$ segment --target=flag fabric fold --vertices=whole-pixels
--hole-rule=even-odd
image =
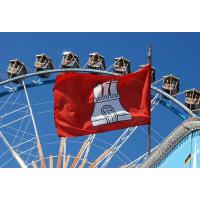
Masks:
[[[135,126],[150,124],[150,104],[151,99],[150,95],[151,79],[151,69],[150,65],[147,65],[134,73],[126,75],[114,76],[77,73],[64,73],[57,76],[54,88],[54,119],[57,132],[59,137],[74,137],[110,131]]]

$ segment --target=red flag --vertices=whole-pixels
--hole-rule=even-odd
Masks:
[[[116,76],[99,75],[78,73],[64,73],[58,76],[54,88],[54,115],[55,125],[57,129],[58,136],[63,137],[73,137],[115,130],[133,126],[137,126],[146,124],[150,124],[150,101],[151,69],[150,65],[146,65],[146,66],[134,73],[126,75]]]

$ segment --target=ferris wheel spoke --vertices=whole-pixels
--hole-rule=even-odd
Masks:
[[[94,134],[95,135],[90,135],[88,138],[87,144],[84,153],[83,151],[83,155],[81,157],[83,156],[83,159],[87,160],[87,158],[89,154],[89,152],[91,148],[91,146],[93,142],[96,135]]]
[[[41,163],[42,168],[46,168],[46,165],[43,152],[42,149],[42,148],[39,137],[38,131],[36,125],[35,120],[32,109],[29,98],[27,91],[26,86],[23,80],[22,81],[22,82],[25,94],[29,109],[33,125],[35,133],[37,139],[37,143],[38,151],[40,157]]]
[[[87,163],[87,159],[83,159],[81,164],[80,164],[79,168],[84,168],[84,167]]]
[[[151,139],[155,140],[153,141],[156,142],[158,144],[160,144],[160,142],[152,136],[151,135]]]
[[[10,145],[6,139],[3,135],[1,131],[0,134],[0,135],[4,143],[7,147],[11,153],[18,163],[22,168],[27,168],[26,164],[24,162],[17,152],[14,151],[14,150]]]
[[[102,142],[104,145],[112,146],[112,143],[108,142],[107,142],[96,137],[95,139],[98,141]],[[131,161],[122,151],[118,150],[118,153],[128,161],[131,162]],[[102,148],[101,148],[93,143],[93,146],[95,146],[99,148],[100,149],[106,150]],[[120,156],[116,156],[121,160],[122,160]]]
[[[5,155],[9,153],[11,151],[9,149],[7,150],[2,154],[1,153],[0,159]]]
[[[17,150],[16,152],[20,155],[25,155],[23,154],[29,155],[35,158],[37,158],[37,156],[32,154],[31,155],[29,151],[33,150],[34,149],[38,147],[36,146],[34,147],[33,147],[24,151],[21,151]]]
[[[93,163],[89,166],[89,168],[93,168],[97,166],[98,163],[99,165],[100,161],[102,161],[105,156],[108,155],[109,151],[110,153],[110,149],[105,150]]]
[[[16,152],[20,154],[18,155],[20,155],[27,152],[28,151],[33,149],[37,147],[33,147],[24,151],[19,151],[18,148],[23,145],[29,143],[30,143],[36,138],[28,139],[30,140],[25,140],[24,142],[17,144],[19,145],[13,146],[11,148],[11,146],[7,140],[6,141],[5,135],[4,137],[2,132],[1,131],[1,136],[3,136],[3,138],[2,138],[4,142],[8,148],[7,152],[6,150],[3,154],[1,154],[0,158],[1,158],[11,150],[9,149],[12,149]],[[4,132],[5,134],[5,131]]]
[[[127,165],[127,168],[132,167],[134,167],[135,168],[139,162],[141,162],[147,158],[148,156],[148,152],[147,152],[135,160],[131,162],[131,163]]]
[[[71,168],[75,168],[80,160],[81,160],[81,156],[83,155],[83,151],[84,151],[88,143],[88,140],[86,139],[83,144],[78,153],[73,162],[71,166]]]
[[[13,156],[5,162],[3,162],[5,163],[1,165],[0,168],[4,168],[2,167],[6,166],[7,162],[8,163],[16,157]],[[21,168],[23,168],[19,163],[18,161],[17,161]],[[24,168],[25,168],[25,167],[24,166]]]
[[[63,167],[63,168],[67,168],[70,160],[70,155],[68,155],[65,160]]]
[[[7,104],[14,105],[23,106],[27,105],[23,103],[18,103],[20,102],[16,103],[17,102],[14,103],[11,101],[7,101]],[[0,103],[5,103],[5,101],[0,100]]]
[[[44,105],[48,104],[52,104],[54,102],[52,101],[45,101],[47,102],[34,103],[33,102],[32,106]]]
[[[116,154],[116,158],[118,158],[121,162],[122,163],[125,165],[127,165],[127,162],[119,156]],[[128,161],[128,163],[129,163],[129,162]]]
[[[19,130],[19,132],[24,133],[29,136],[35,137],[35,134],[31,133],[27,131],[21,130]],[[17,131],[18,129],[8,125],[5,127],[11,130]],[[0,124],[1,126],[4,124]],[[4,132],[5,132],[5,131],[4,130]]]
[[[36,140],[35,140],[32,146],[32,148],[29,153],[26,159],[26,164],[30,158],[30,157],[32,154],[33,150],[37,147],[36,144]],[[37,159],[37,156],[36,157]]]
[[[49,160],[49,168],[53,168],[53,157],[54,156],[50,155]]]
[[[101,167],[102,167],[102,168],[107,166],[107,165],[115,154],[128,139],[136,130],[139,127],[131,127],[133,128],[129,128],[124,131],[124,132],[118,139],[111,147],[109,152],[100,160],[98,161],[100,162],[96,163],[96,166],[95,167],[99,165],[102,161],[103,162],[103,163]],[[103,160],[104,160],[105,160],[104,163]]]
[[[25,120],[25,118],[21,120],[19,127],[15,136],[14,140],[13,140],[11,145],[15,145],[14,144],[16,140],[16,138],[20,132],[20,131]],[[28,111],[26,111],[25,115],[29,114],[28,113]],[[19,140],[21,141],[23,138],[23,137]],[[24,135],[23,134],[23,136],[24,136]]]
[[[10,136],[15,137],[15,134],[11,133],[8,132],[4,130],[3,132],[5,136],[6,135]],[[21,137],[19,136],[17,136],[17,139],[21,139]],[[26,140],[25,138],[24,140]]]
[[[151,135],[150,138],[151,136],[151,140],[152,139],[158,144],[160,144],[160,142]],[[145,128],[140,127],[140,130],[143,130],[141,131],[145,133],[147,132],[143,129]]]
[[[1,120],[5,117],[12,114],[20,111],[28,107],[27,105],[25,106],[24,106],[18,109],[12,111],[0,116],[0,120]]]
[[[131,163],[126,166],[128,167],[136,167],[139,162],[142,163],[142,161],[148,158],[148,152],[145,153],[141,156],[135,160],[131,162]],[[151,148],[151,153],[156,150],[156,149],[160,146],[159,145],[155,146],[152,150]]]
[[[165,138],[157,131],[153,128],[151,126],[151,130],[155,133],[161,138],[164,140]]]
[[[52,113],[53,110],[46,110],[48,111],[43,111],[36,113],[39,114],[42,115],[40,114]]]
[[[37,146],[40,159],[41,165],[42,168],[46,168],[46,162],[45,164],[44,154],[43,153],[41,144],[39,140],[37,140]]]
[[[126,156],[128,155],[125,155],[122,151],[118,150],[118,154],[119,154],[129,162],[131,162],[131,160]]]
[[[100,162],[96,163],[95,167],[96,167],[102,162],[103,162],[102,167],[106,167],[109,162],[114,155],[126,141],[135,131],[138,128],[136,127],[131,127],[133,128],[129,128],[124,131],[124,132],[118,139],[111,147],[109,152],[100,160],[98,161]],[[105,160],[104,162],[102,161],[104,160]]]
[[[7,99],[0,108],[0,111],[3,109],[10,99],[14,93],[14,90],[8,97]]]
[[[24,137],[29,126],[29,124],[31,120],[32,119],[29,119],[24,130],[24,132],[23,132],[19,142],[19,145],[24,139]],[[18,132],[20,132],[20,129],[18,129]],[[34,138],[35,138],[35,137],[34,136]]]
[[[62,166],[63,164],[63,168],[64,166],[66,155],[67,151],[66,153],[67,149],[67,138],[64,138],[64,141],[63,152],[62,158],[63,162]]]
[[[1,129],[8,126],[9,125],[17,122],[24,119],[25,118],[29,117],[31,115],[29,114],[28,114],[24,116],[15,120],[8,123],[0,126],[0,130]]]
[[[58,156],[57,165],[56,163],[56,168],[60,168],[63,155],[64,147],[65,143],[65,139],[63,136],[61,139],[59,152]]]
[[[93,141],[95,137],[95,133],[94,135],[89,135],[88,137],[83,144],[80,150],[79,155],[77,155],[78,159],[77,157],[74,161],[76,160],[77,163],[75,163],[75,166],[74,163],[73,164],[74,166],[75,168],[78,163],[82,158],[83,156],[83,160],[87,160],[88,155]],[[76,142],[78,142],[77,140]]]
[[[37,164],[33,159],[32,164],[33,168],[38,168]]]
[[[32,109],[29,98],[27,91],[26,86],[23,80],[22,81],[22,82],[24,89],[25,94],[29,109],[32,120],[33,125],[37,140],[38,139],[39,140],[38,130],[37,129],[36,125],[35,120]]]
[[[23,145],[23,144],[27,144],[27,143],[32,141],[36,139],[34,138],[30,138],[32,139],[26,140],[25,141],[14,146],[11,148],[16,148]]]

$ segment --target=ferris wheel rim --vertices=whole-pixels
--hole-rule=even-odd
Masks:
[[[27,77],[32,77],[48,73],[52,73],[67,72],[74,72],[93,73],[98,74],[113,75],[120,76],[120,74],[103,70],[90,69],[80,68],[55,68],[57,69],[53,69],[44,71],[34,72],[8,79],[1,81],[0,82],[0,86],[3,85],[7,84],[11,82],[19,80],[29,78]],[[158,88],[152,85],[151,84],[151,89],[155,92],[156,92],[169,99],[174,103],[180,107],[187,113],[191,116],[189,117],[197,117],[196,114],[195,114],[181,102],[174,97],[170,95]],[[51,80],[46,80],[46,83],[51,83],[55,82],[55,79],[49,79]],[[40,86],[39,84],[35,84],[35,86]],[[44,83],[45,83],[45,81],[41,81]],[[33,83],[33,85],[32,88],[34,85]],[[22,89],[23,91],[23,86]]]

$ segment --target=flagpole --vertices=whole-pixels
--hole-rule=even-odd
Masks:
[[[150,157],[151,151],[151,121],[150,124],[148,126],[148,159]],[[148,50],[148,63],[150,66],[151,68],[152,66],[152,46],[150,46]],[[150,121],[151,119],[151,111],[150,112]],[[151,109],[151,107],[149,108]]]

